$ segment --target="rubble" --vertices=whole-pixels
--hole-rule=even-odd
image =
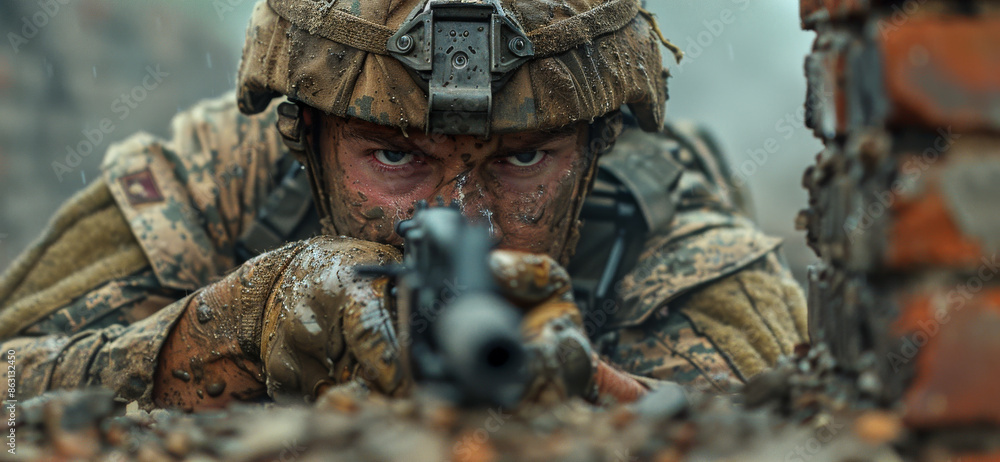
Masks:
[[[887,411],[852,406],[876,394],[859,390],[823,348],[801,348],[797,357],[784,359],[780,366],[749,384],[744,395],[718,396],[690,392],[679,386],[663,386],[635,404],[596,407],[579,400],[548,407],[525,405],[516,408],[460,409],[421,393],[409,399],[389,399],[355,386],[333,387],[313,405],[240,404],[224,410],[189,413],[164,410],[142,411],[135,402],[127,406],[116,403],[110,393],[100,389],[52,393],[17,405],[18,456],[32,459],[99,458],[106,460],[276,460],[627,461],[723,460],[900,461],[898,443],[909,437],[898,415]]]
[[[794,460],[900,460],[888,442],[895,438],[891,416],[867,417],[862,427],[851,424],[853,410],[815,412],[802,422],[769,408],[747,409],[734,397],[687,394],[678,388],[666,387],[633,405],[598,408],[577,400],[549,408],[487,409],[459,409],[423,395],[399,401],[351,392],[339,393],[312,406],[236,405],[225,410],[188,413],[167,410],[141,411],[136,405],[118,406],[107,391],[93,390],[62,392],[19,404],[17,458],[41,459],[100,458],[107,460],[221,460],[244,461],[271,460],[551,461]],[[788,396],[803,396],[801,390]]]

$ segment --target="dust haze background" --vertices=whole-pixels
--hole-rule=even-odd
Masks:
[[[108,145],[142,130],[166,138],[171,117],[201,99],[216,96],[233,89],[246,25],[255,0],[151,0],[140,2],[117,0],[69,0],[66,6],[55,0],[40,1],[60,8],[52,15],[37,0],[0,3],[0,270],[5,269],[23,248],[39,236],[51,216],[66,198],[100,175],[100,162]],[[666,55],[672,73],[668,117],[698,121],[715,133],[730,160],[736,177],[747,182],[754,198],[757,220],[767,233],[785,238],[784,252],[800,281],[815,256],[804,245],[804,234],[793,229],[794,216],[806,205],[806,194],[800,185],[801,173],[823,146],[801,122],[805,85],[803,62],[815,34],[799,29],[798,3],[791,0],[647,0],[646,7],[657,15],[664,34],[688,54],[679,67]],[[67,151],[89,143],[83,131],[98,129],[102,119],[110,119],[114,127],[76,167],[67,164]],[[138,88],[150,67],[167,74],[160,85],[130,107],[120,97]],[[29,39],[26,23],[45,24]],[[54,161],[66,166],[70,171],[56,172]],[[27,43],[12,38],[11,33],[24,37]]]

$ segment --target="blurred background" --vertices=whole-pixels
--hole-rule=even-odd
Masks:
[[[257,0],[149,0],[141,2],[106,0],[69,1],[43,0],[35,2],[0,1],[0,170],[0,270],[6,268],[19,252],[38,236],[52,214],[66,198],[100,175],[100,163],[107,146],[140,130],[167,138],[172,116],[197,101],[232,90],[249,15]],[[758,222],[768,233],[785,238],[785,253],[800,282],[815,256],[806,248],[803,234],[794,230],[794,218],[808,198],[800,185],[801,174],[822,146],[802,124],[805,81],[802,64],[815,34],[799,29],[798,2],[751,0],[647,0],[647,8],[657,15],[664,34],[688,54],[679,66],[666,56],[672,72],[668,117],[698,121],[714,132],[731,161],[736,179],[747,184],[754,198]],[[154,90],[135,91],[150,73],[161,77]],[[95,132],[104,118],[113,122],[99,138]]]

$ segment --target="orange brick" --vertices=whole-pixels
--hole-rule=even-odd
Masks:
[[[976,17],[912,18],[899,25],[894,24],[880,28],[879,36],[881,51],[884,58],[884,79],[891,107],[890,124],[898,126],[951,127],[960,131],[1000,131],[1000,17]]]
[[[984,252],[979,244],[963,234],[956,224],[940,191],[936,184],[928,184],[921,195],[914,197],[901,197],[894,194],[895,202],[892,207],[894,216],[887,238],[886,267],[905,271],[930,266],[959,267],[976,266]]]
[[[900,302],[900,316],[892,328],[893,333],[902,339],[900,349],[886,353],[886,359],[893,367],[913,361],[915,375],[903,399],[905,406],[904,423],[913,428],[935,428],[989,423],[1000,424],[1000,400],[996,399],[996,384],[1000,382],[1000,316],[1000,288],[983,286],[984,281],[974,284],[969,281],[949,290],[940,289],[932,292],[904,297]]]

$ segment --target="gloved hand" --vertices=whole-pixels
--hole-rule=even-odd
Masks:
[[[594,403],[615,402],[632,402],[648,392],[647,386],[599,358],[586,335],[580,311],[572,298],[572,287],[568,273],[549,256],[501,250],[491,253],[491,268],[504,296],[511,302],[525,310],[522,328],[529,357],[528,361],[530,382],[522,401],[537,403],[555,403],[570,397],[581,397]]]
[[[161,351],[154,380],[154,399],[158,406],[191,409],[223,406],[233,399],[248,400],[268,394],[278,399],[291,396],[298,400],[315,395],[323,384],[341,382],[355,375],[358,364],[383,365],[377,374],[369,373],[372,389],[393,395],[403,383],[398,364],[393,326],[383,292],[385,281],[358,277],[352,269],[358,265],[383,265],[398,261],[401,254],[391,246],[348,238],[323,236],[290,244],[252,259],[221,280],[206,287],[188,299],[182,315],[169,334]]]
[[[274,287],[274,295],[262,313],[260,327],[260,351],[266,377],[268,394],[277,400],[294,400],[311,399],[319,395],[325,387],[344,383],[358,377],[371,389],[390,396],[404,393],[409,385],[400,362],[392,303],[386,291],[388,279],[384,277],[375,279],[359,276],[354,269],[359,266],[380,266],[400,261],[401,256],[394,247],[367,241],[345,238],[318,237],[307,241],[306,248],[293,259]]]
[[[266,393],[277,400],[300,400],[318,397],[326,387],[357,379],[373,390],[390,396],[405,394],[411,385],[400,360],[392,299],[386,294],[386,278],[375,279],[358,276],[353,268],[399,262],[401,254],[391,246],[353,239],[324,236],[293,244],[255,258],[219,282],[210,285],[190,299],[182,317],[168,339],[161,354],[155,392],[159,404],[190,409],[222,405],[232,398],[246,399]],[[571,297],[571,286],[566,271],[546,256],[509,251],[493,251],[490,266],[506,298],[525,311],[523,330],[527,344],[531,383],[524,399],[534,401],[552,401],[578,395],[597,402],[607,395],[619,401],[631,401],[645,392],[645,387],[601,361],[595,354],[583,330],[580,314]]]

